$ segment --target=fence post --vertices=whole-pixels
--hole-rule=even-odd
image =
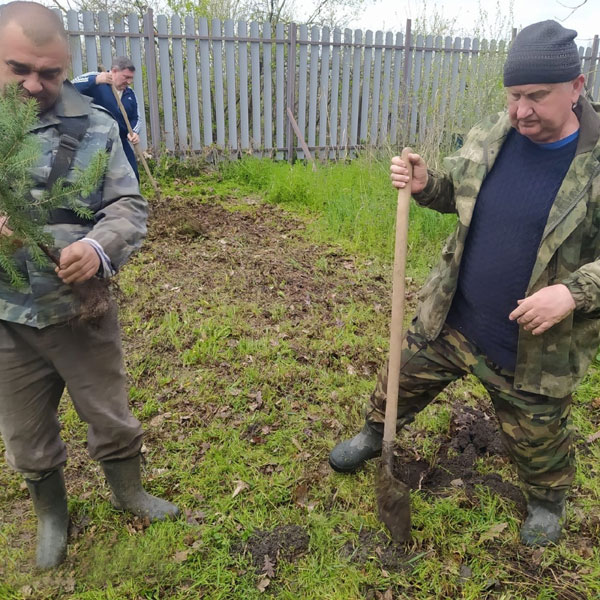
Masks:
[[[587,87],[590,92],[591,93],[594,88],[595,81],[598,75],[597,70],[600,66],[600,60],[598,56],[599,44],[599,36],[595,35],[593,39],[591,54],[590,72],[586,74],[587,82]]]
[[[145,57],[147,77],[149,113],[150,118],[152,149],[154,154],[157,155],[160,147],[160,123],[158,97],[158,87],[156,63],[156,54],[153,15],[153,11],[150,7],[144,16],[143,27],[144,31],[145,51]]]
[[[295,115],[295,81],[296,59],[296,48],[297,26],[293,22],[289,24],[289,44],[288,53],[286,101],[288,110]],[[286,130],[287,154],[288,162],[293,163],[295,159],[295,152],[294,135],[291,121],[288,117]]]

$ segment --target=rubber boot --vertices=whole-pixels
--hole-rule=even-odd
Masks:
[[[355,471],[368,460],[378,456],[381,454],[383,436],[383,423],[375,423],[366,421],[361,431],[355,436],[349,440],[344,441],[336,445],[329,454],[329,464],[335,471],[343,473],[351,473]]]
[[[112,492],[111,502],[116,509],[128,511],[139,517],[147,517],[152,521],[178,517],[179,509],[174,504],[151,495],[143,489],[141,481],[141,458],[139,454],[131,458],[111,461],[102,461],[101,465]]]
[[[528,514],[520,532],[522,543],[528,546],[544,546],[557,543],[561,535],[566,515],[565,498],[555,502],[545,501],[533,498],[528,501],[527,508]]]
[[[40,479],[25,479],[28,488],[33,502],[34,510],[38,520],[36,566],[41,569],[49,569],[57,566],[65,559],[67,547],[68,517],[67,499],[63,473],[63,469],[61,468],[43,475]]]

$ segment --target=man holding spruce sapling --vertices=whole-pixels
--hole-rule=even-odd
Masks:
[[[477,376],[490,394],[509,454],[516,466],[527,500],[527,517],[521,529],[521,542],[530,546],[554,544],[560,539],[566,515],[566,497],[575,475],[574,452],[570,422],[571,396],[597,352],[600,328],[600,105],[592,104],[581,95],[584,83],[574,32],[551,20],[526,26],[513,41],[503,68],[508,110],[476,125],[469,133],[463,147],[445,161],[445,172],[431,172],[419,154],[408,155],[413,171],[411,192],[418,204],[443,212],[457,212],[457,227],[444,246],[441,259],[420,292],[420,306],[403,342],[399,390],[398,425],[407,424],[450,383],[468,373]],[[336,471],[351,472],[381,452],[388,368],[381,369],[361,433],[333,448],[329,462]],[[391,164],[392,184],[401,189],[409,182],[407,165],[397,156]]]
[[[5,99],[17,85],[23,98],[35,99],[38,107],[22,147],[36,139],[31,167],[8,177],[0,173],[1,198],[0,271],[0,427],[9,466],[24,475],[38,520],[37,567],[48,568],[56,566],[66,557],[68,516],[63,468],[67,453],[60,435],[57,407],[66,385],[78,415],[88,424],[87,448],[92,458],[100,461],[112,493],[113,506],[156,521],[179,514],[176,506],[144,492],[140,471],[141,426],[129,410],[116,304],[111,300],[105,313],[91,322],[81,319],[81,306],[73,289],[97,278],[110,278],[140,245],[146,232],[147,204],[140,194],[137,180],[124,154],[116,122],[104,110],[94,107],[65,78],[69,60],[68,41],[60,18],[50,9],[33,2],[12,2],[0,7],[0,88]],[[40,261],[36,230],[23,214],[30,209],[34,215],[48,198],[77,187],[80,210],[74,204],[53,206],[39,226],[49,238],[59,266]],[[106,156],[106,169],[94,175],[84,168],[99,156]],[[15,134],[15,145],[20,137],[5,120],[3,138]],[[61,188],[63,178],[72,185]],[[24,107],[32,104],[17,98]]]

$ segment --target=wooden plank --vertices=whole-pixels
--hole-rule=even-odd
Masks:
[[[263,103],[264,125],[264,149],[271,150],[273,146],[272,136],[273,126],[272,107],[273,109],[272,84],[272,45],[271,40],[272,36],[271,25],[268,21],[263,24]]]
[[[175,98],[177,117],[177,131],[178,137],[177,142],[179,150],[186,153],[189,147],[187,121],[186,99],[185,86],[185,75],[183,57],[183,40],[179,37],[182,33],[181,22],[181,18],[177,15],[171,16],[171,30],[174,36],[172,41],[173,57],[173,66],[175,85]]]
[[[362,30],[355,30],[354,35],[353,65],[352,68],[352,85],[351,108],[350,130],[349,135],[350,146],[356,146],[358,142],[359,110],[360,106],[361,61],[362,62]]]
[[[434,43],[434,52],[432,68],[432,81],[430,94],[431,114],[431,118],[428,120],[430,124],[425,135],[429,134],[429,138],[437,132],[440,126],[439,111],[439,106],[442,98],[445,97],[441,89],[440,80],[442,68],[443,54],[442,50],[443,46],[443,41],[441,36],[436,36]],[[433,145],[438,145],[434,141]]]
[[[467,76],[471,67],[471,56],[470,52],[471,48],[471,39],[467,37],[463,39],[463,50],[468,51],[462,53],[459,68],[459,77],[458,96],[459,100],[456,117],[456,130],[460,133],[462,129],[465,107],[469,103],[465,102],[465,96]]]
[[[201,90],[202,100],[202,118],[203,140],[204,146],[209,146],[213,144],[212,115],[211,90],[210,63],[211,63],[210,52],[210,48],[208,39],[200,39],[199,47],[200,53]],[[199,26],[199,35],[208,38],[208,21],[206,17],[200,17],[198,22]]]
[[[251,87],[252,109],[252,145],[255,150],[259,150],[262,146],[261,125],[261,95],[260,60],[260,43],[256,41],[250,42],[251,62]],[[259,39],[259,24],[256,22],[251,22],[250,27],[250,36],[255,39]]]
[[[149,8],[144,16],[144,36],[146,76],[148,93],[148,102],[151,130],[152,149],[156,156],[160,152],[161,136],[158,94],[158,81],[156,63],[156,49],[154,31],[154,25],[153,10]]]
[[[332,148],[337,147],[338,131],[338,115],[340,62],[341,32],[339,28],[335,28],[333,32],[333,39],[334,45],[332,49],[331,76],[331,100],[329,121],[330,125],[329,141]],[[336,158],[336,150],[331,150],[329,156],[332,160]]]
[[[285,46],[285,25],[279,22],[276,26],[275,62],[276,60],[275,71],[275,116],[276,148],[284,148],[284,141],[285,123],[284,114],[286,89],[285,82],[285,58],[284,54]],[[277,151],[274,158],[281,161],[284,157],[283,151]]]
[[[298,39],[300,43],[299,48],[298,95],[297,125],[303,138],[306,134],[306,118],[307,96],[308,50],[308,46],[306,43],[308,39],[308,29],[306,25],[300,25]],[[298,158],[303,158],[303,152],[298,152]]]
[[[421,92],[421,81],[423,57],[423,51],[417,50],[414,51],[414,63],[411,90],[411,104],[409,120],[409,127],[408,140],[410,144],[414,144],[417,139],[417,122],[419,115],[419,108]],[[416,44],[417,48],[422,48],[424,44],[424,40],[422,35],[417,35],[416,40]]]
[[[195,18],[188,15],[185,19],[185,34],[187,35],[186,42],[187,76],[188,84],[189,104],[190,110],[189,114],[190,118],[191,144],[193,152],[201,149],[199,105],[198,88],[197,63],[197,52],[195,36],[196,32]]]
[[[432,96],[431,85],[431,70],[433,55],[433,36],[429,35],[425,38],[423,65],[422,87],[423,91],[421,103],[419,110],[418,139],[421,145],[424,141],[427,130],[427,124],[429,116],[429,102]]]
[[[111,69],[112,61],[112,55],[110,31],[109,16],[107,12],[103,11],[98,13],[98,28],[100,39],[100,57],[102,66],[107,70]]]
[[[307,138],[309,147],[314,147],[316,143],[316,126],[317,104],[319,61],[319,53],[320,45],[316,42],[319,42],[320,36],[319,28],[315,26],[311,28],[310,64],[309,79],[309,110],[308,131]]]
[[[135,67],[133,84],[139,108],[140,125],[140,129],[139,133],[141,149],[145,150],[148,146],[147,127],[145,105],[146,107],[142,63],[142,50],[141,37],[137,35],[130,38],[131,55],[130,57]],[[128,31],[133,34],[140,34],[140,28],[138,14],[132,13],[127,16]]]
[[[227,97],[228,147],[235,150],[238,148],[237,117],[236,75],[235,56],[235,49],[236,43],[231,39],[225,41],[226,73]],[[234,38],[234,22],[231,18],[224,21],[224,28],[225,36],[229,38]]]
[[[412,75],[412,66],[414,47],[412,32],[412,21],[408,18],[406,22],[405,39],[404,64],[403,68],[402,105],[402,129],[405,133],[401,141],[404,145],[406,143],[408,124],[410,101],[410,90]]]
[[[598,98],[597,94],[594,94],[599,77],[598,73],[599,65],[598,55],[600,44],[600,40],[598,35],[595,35],[593,39],[591,52],[592,58],[591,70],[587,79],[587,85],[588,89],[594,98],[597,100]]]
[[[396,144],[398,131],[398,122],[400,94],[400,86],[403,70],[403,50],[399,49],[403,46],[403,33],[396,33],[396,48],[394,52],[393,80],[392,103],[391,108],[390,131],[390,144]]]
[[[96,40],[95,34],[84,35],[84,40],[86,64],[86,72],[91,72],[98,71],[98,60]],[[94,14],[90,11],[83,11],[82,15],[83,23],[83,30],[89,32],[95,31]]]
[[[289,36],[287,72],[286,93],[286,101],[287,109],[293,116],[295,109],[295,80],[297,47],[296,49],[297,28],[295,23],[290,23],[288,27]],[[295,148],[292,121],[288,119],[286,127],[287,159],[291,164],[295,159]]]
[[[350,68],[352,56],[352,30],[347,28],[344,31],[343,61],[342,78],[341,102],[340,119],[340,146],[347,146],[349,138],[348,126],[349,120],[350,90]],[[344,156],[348,153],[345,151]]]
[[[454,135],[456,128],[456,107],[458,94],[459,78],[459,66],[461,53],[459,51],[461,48],[461,38],[457,37],[454,40],[452,58],[452,63],[450,76],[449,101],[449,110],[447,122],[449,127],[449,132]]]
[[[322,150],[327,147],[327,128],[329,92],[330,58],[331,51],[330,40],[330,29],[323,26],[321,38],[321,68],[319,110],[319,146],[321,150],[319,153],[320,158],[326,158],[327,154],[326,150]]]
[[[382,58],[383,50],[381,46],[383,46],[383,31],[377,31],[375,35],[375,42],[376,46],[374,52],[373,76],[372,97],[372,106],[371,127],[370,144],[376,146],[378,139],[380,105],[381,93],[381,82]]]
[[[368,126],[370,105],[371,79],[371,65],[373,46],[373,32],[367,29],[365,36],[365,43],[363,69],[362,91],[361,104],[360,129],[360,143],[368,143]]]
[[[212,46],[213,60],[214,96],[214,100],[216,127],[216,145],[221,149],[225,148],[225,100],[223,78],[223,48],[222,41],[218,39],[213,39],[216,37],[222,37],[222,25],[220,19],[216,18],[212,20],[211,29],[211,34],[213,38]]]
[[[238,21],[238,37],[241,38],[238,44],[239,85],[240,89],[239,95],[240,99],[240,134],[241,148],[247,151],[250,147],[249,134],[249,101],[248,78],[248,51],[247,42],[242,39],[247,37],[247,24],[243,21]]]
[[[166,15],[157,15],[157,24],[159,55],[159,64],[162,98],[163,118],[165,143],[166,149],[174,153],[175,147],[173,105],[171,73],[169,49],[168,28],[168,23]]]
[[[127,38],[120,36],[115,36],[115,56],[129,56],[129,53],[127,49]],[[125,33],[125,23],[122,15],[113,15],[113,31],[116,33]]]
[[[386,32],[385,47],[383,54],[383,76],[382,91],[381,114],[381,118],[379,142],[383,147],[386,143],[388,134],[389,122],[389,105],[390,97],[391,75],[391,63],[393,51],[393,32]]]
[[[82,52],[81,47],[81,39],[79,34],[71,33],[69,36],[69,46],[71,55],[72,73],[74,77],[84,73]],[[67,24],[70,31],[80,31],[79,22],[79,17],[77,11],[69,10],[67,13]]]

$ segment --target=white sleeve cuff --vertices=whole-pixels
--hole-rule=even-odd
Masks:
[[[102,247],[96,240],[89,238],[84,238],[79,241],[85,242],[90,245],[94,248],[98,255],[100,259],[102,268],[102,272],[101,277],[106,279],[114,275],[116,271],[115,271],[109,258],[105,253]]]

